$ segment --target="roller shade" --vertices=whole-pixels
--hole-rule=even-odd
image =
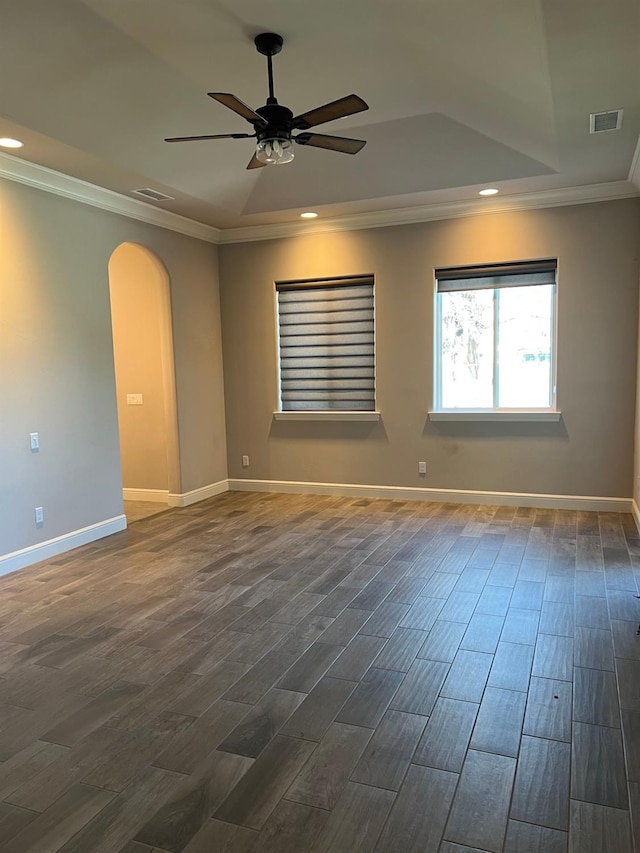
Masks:
[[[445,292],[502,288],[524,286],[556,284],[556,277],[557,261],[553,259],[536,261],[480,266],[436,269],[437,290],[441,293]]]
[[[278,303],[281,403],[282,411],[311,410],[352,410],[373,411],[375,407],[374,314],[373,276],[304,282],[289,282],[276,284]]]

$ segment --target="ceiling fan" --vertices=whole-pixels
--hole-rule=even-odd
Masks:
[[[254,133],[235,133],[166,138],[165,142],[180,142],[231,138],[236,139],[257,138],[257,148],[246,169],[260,168],[267,165],[288,163],[294,159],[294,143],[351,154],[357,154],[367,143],[363,140],[305,132],[310,128],[332,120],[348,116],[368,109],[367,103],[357,95],[352,94],[296,116],[290,109],[279,104],[274,94],[272,57],[281,51],[284,39],[279,35],[274,33],[262,33],[255,37],[254,42],[258,52],[267,57],[269,94],[265,105],[254,110],[230,93],[207,93],[210,97],[242,116],[253,126]],[[293,131],[304,131],[294,136]]]

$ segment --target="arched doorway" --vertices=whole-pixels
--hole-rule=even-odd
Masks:
[[[179,466],[174,363],[169,277],[163,264],[153,252],[138,244],[126,242],[116,248],[109,261],[109,279],[123,492],[126,513],[129,521],[152,514],[167,505],[169,493],[179,491],[180,474]]]

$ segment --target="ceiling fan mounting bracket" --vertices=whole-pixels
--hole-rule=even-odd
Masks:
[[[256,36],[254,40],[254,43],[258,52],[263,55],[270,57],[276,55],[281,51],[284,41],[283,37],[274,33],[263,33]]]

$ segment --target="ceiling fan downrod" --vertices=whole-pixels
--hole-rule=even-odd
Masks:
[[[273,33],[263,33],[255,36],[254,43],[258,52],[267,57],[268,79],[269,94],[266,104],[278,104],[277,100],[274,94],[273,71],[272,57],[278,54],[282,49],[284,40],[280,35]]]

